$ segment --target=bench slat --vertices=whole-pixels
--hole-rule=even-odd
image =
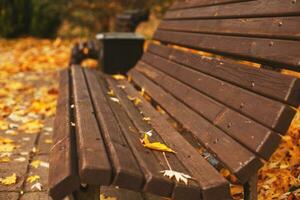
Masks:
[[[143,120],[143,116],[133,103],[128,99],[127,94],[122,91],[122,89],[118,88],[117,83],[110,79],[106,79],[110,84],[110,86],[115,92],[127,112],[127,113],[132,120],[135,126],[138,128],[139,132],[147,131],[152,129],[150,125]],[[198,184],[191,181],[189,185],[184,185],[186,184],[179,182],[174,185],[173,181],[172,184],[171,191],[168,196],[169,197],[173,196],[175,199],[180,199],[180,196],[184,196],[188,195],[190,199],[195,199],[195,200],[200,198],[200,190]],[[171,165],[173,170],[179,171],[187,174],[186,170],[181,163],[174,154],[167,154],[168,161]],[[162,169],[155,173],[168,169],[168,166],[162,153],[155,151],[153,152],[156,157],[158,162],[162,165]],[[167,189],[165,188],[167,187],[156,185],[155,190],[148,190],[151,189],[155,189],[149,187],[151,185],[147,182],[145,189],[148,187],[148,189],[144,191],[153,193]],[[151,137],[152,140],[164,143],[162,139],[159,134],[158,134],[153,130],[153,134]],[[164,179],[166,179],[160,172],[159,176]],[[142,133],[140,138],[144,137]],[[173,189],[175,191],[172,196],[172,194]],[[138,145],[142,146],[141,144]]]
[[[211,52],[224,55],[228,55],[235,56],[249,60],[273,66],[280,66],[280,67],[297,71],[300,71],[300,41],[292,41],[284,40],[268,39],[254,38],[242,37],[218,35],[203,34],[197,33],[190,33],[167,31],[162,31],[158,30],[154,35],[154,39],[167,43],[170,43],[197,49]]]
[[[163,30],[176,31],[189,32],[204,33],[224,35],[242,36],[255,37],[262,37],[282,39],[289,39],[300,40],[300,17],[299,16],[295,17],[285,17],[263,18],[251,18],[229,19],[222,19],[200,20],[166,20],[161,22],[158,29]]]
[[[180,10],[171,10],[166,13],[164,19],[177,19],[200,18],[229,18],[264,17],[290,16],[300,15],[300,1],[274,0],[256,0],[258,1],[253,1],[230,4],[219,5],[207,7],[192,8]]]
[[[209,6],[222,4],[233,3],[243,2],[248,1],[253,1],[251,0],[186,0],[184,1],[178,1],[173,4],[170,9],[171,10],[184,9],[188,8],[197,7]]]
[[[206,160],[202,158],[198,152],[169,124],[167,122],[167,118],[157,112],[133,87],[132,85],[125,81],[121,81],[120,83],[125,86],[124,90],[128,95],[141,98],[142,102],[138,105],[138,109],[142,112],[144,116],[150,117],[150,123],[157,132],[162,138],[163,142],[169,146],[177,152],[176,155],[181,161],[189,172],[192,177],[197,180],[201,188],[202,192],[202,198],[211,200],[216,199],[222,199],[228,197],[229,193],[228,188],[228,182],[211,166],[210,166]],[[192,199],[192,193],[183,193],[179,190],[175,188],[174,192],[172,197],[176,199]],[[174,163],[171,163],[172,169]],[[190,180],[189,185],[192,184]]]
[[[160,56],[193,69],[229,82],[246,89],[270,98],[272,98],[290,105],[296,107],[300,104],[300,79],[295,77],[289,76],[268,70],[254,68],[238,63],[238,62],[220,58],[219,59],[202,57],[198,54],[161,45],[150,44],[148,50],[152,53]]]
[[[242,89],[214,78],[187,68],[183,66],[164,59],[155,55],[145,54],[142,59],[145,63],[151,64],[161,71],[185,83],[210,97],[222,103],[251,118],[280,133],[285,133],[288,128],[295,113],[295,111],[288,106],[255,94]]]
[[[133,79],[140,87],[145,89],[155,101],[159,103],[163,108],[167,110],[170,115],[175,119],[180,122],[183,127],[191,131],[193,134],[200,142],[217,156],[220,160],[226,166],[238,177],[241,182],[245,182],[249,177],[250,174],[254,174],[259,168],[261,165],[261,163],[257,157],[238,143],[228,136],[222,131],[211,124],[205,119],[183,104],[170,95],[165,92],[159,87],[153,83],[140,73],[134,69],[129,72],[129,74]],[[236,155],[234,157],[231,155]]]
[[[101,128],[102,136],[104,139],[106,144],[110,159],[112,163],[114,172],[113,173],[114,178],[113,179],[112,184],[129,189],[138,191],[142,188],[144,181],[144,177],[136,161],[126,140],[110,107],[106,98],[107,94],[106,91],[103,91],[96,77],[95,76],[95,72],[91,70],[84,70],[91,95],[92,100],[95,110],[97,119]]]
[[[245,117],[223,105],[209,98],[184,84],[181,83],[154,68],[142,62],[135,68],[162,87],[169,93],[173,95],[178,99],[200,114],[239,142],[249,148],[253,152],[257,154],[264,159],[268,159],[278,146],[281,139],[278,135],[265,127]],[[229,123],[232,126],[228,127]]]
[[[73,131],[71,131],[71,127],[70,96],[70,83],[69,70],[64,70],[60,72],[59,95],[57,106],[57,110],[59,111],[59,115],[56,116],[54,124],[53,145],[50,151],[49,160],[50,165],[49,174],[49,192],[51,196],[54,200],[61,199],[78,189],[80,185],[80,182],[77,169],[77,164],[74,155],[76,152],[75,136]]]
[[[77,149],[77,153],[79,157],[79,172],[82,183],[88,183],[94,185],[98,184],[103,185],[109,185],[112,180],[112,171],[109,159],[107,155],[106,149],[104,144],[104,140],[98,127],[96,117],[95,119],[94,111],[88,90],[83,73],[79,66],[72,66],[72,73],[74,93],[74,101],[76,113],[76,127]]]

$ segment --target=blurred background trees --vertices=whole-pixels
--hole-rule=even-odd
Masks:
[[[152,19],[160,18],[162,14],[171,3],[173,0],[0,0],[0,36],[3,37],[11,38],[23,36],[31,36],[49,38],[58,36],[67,37],[76,37],[81,36],[85,37],[93,35],[98,32],[114,31],[115,27],[115,21],[116,15],[130,9],[149,9],[151,12]]]

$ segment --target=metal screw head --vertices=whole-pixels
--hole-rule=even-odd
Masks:
[[[292,2],[294,5],[297,1],[298,0],[292,0]]]
[[[281,27],[283,24],[283,22],[281,21],[277,24]]]

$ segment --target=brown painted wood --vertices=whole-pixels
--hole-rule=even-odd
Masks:
[[[239,178],[241,182],[245,182],[249,177],[249,175],[254,173],[258,170],[261,165],[261,163],[258,158],[249,151],[219,129],[213,125],[209,123],[206,119],[199,115],[189,108],[180,102],[170,95],[165,92],[161,88],[154,84],[143,75],[134,69],[129,72],[129,74],[133,79],[140,87],[145,89],[155,101],[159,103],[167,112],[185,128],[191,131],[195,137],[199,140],[199,142],[211,151],[214,155]],[[233,156],[230,155],[237,155]]]
[[[77,164],[75,159],[76,147],[74,133],[71,129],[70,124],[71,117],[70,106],[70,82],[69,69],[60,72],[59,95],[57,105],[57,113],[54,124],[53,145],[50,152],[49,159],[50,166],[49,173],[49,193],[54,200],[61,199],[66,196],[78,189],[80,183],[79,176],[77,170]]]
[[[157,155],[153,152],[148,149],[144,148],[141,144],[140,139],[143,137],[135,127],[126,113],[121,106],[111,101],[110,105],[121,127],[128,142],[131,147],[132,151],[136,158],[139,163],[141,169],[145,176],[145,182],[141,191],[150,192],[163,196],[170,196],[173,186],[172,181],[166,178],[161,176],[159,172],[164,169],[164,165],[161,165],[159,159],[157,159]],[[106,83],[100,82],[104,85]]]
[[[237,3],[247,1],[252,1],[250,0],[185,0],[183,1],[178,1],[173,4],[170,9],[171,10],[183,9],[197,7],[211,6],[215,5],[224,4],[233,3]]]
[[[142,99],[142,102],[138,106],[139,111],[145,116],[151,118],[150,123],[155,131],[160,135],[164,143],[166,144],[176,151],[176,157],[181,160],[181,161],[185,167],[189,172],[185,172],[192,176],[199,184],[201,188],[202,194],[202,198],[211,200],[216,199],[222,199],[228,197],[229,193],[228,188],[228,183],[218,173],[213,167],[209,165],[207,161],[201,157],[199,153],[176,131],[174,127],[167,122],[167,117],[160,114],[139,94],[137,90],[134,89],[132,85],[125,81],[122,81],[121,84],[125,86],[124,90],[128,95],[138,97]],[[192,193],[185,193],[178,188],[177,190],[175,189],[172,197],[175,199],[193,199]],[[171,163],[172,168],[174,163]],[[194,196],[195,199],[198,196]]]
[[[104,139],[102,136],[95,117],[94,111],[88,90],[83,72],[79,66],[72,66],[72,76],[74,92],[74,100],[76,115],[76,122],[75,120],[76,128],[77,150],[78,157],[80,178],[82,182],[94,185],[109,185],[112,180],[112,171],[110,162],[107,153],[105,146]]]
[[[271,66],[279,66],[283,68],[290,69],[297,71],[300,71],[300,41],[294,41],[258,38],[240,37],[233,36],[215,35],[195,33],[174,32],[170,31],[162,31],[158,30],[154,35],[154,39],[161,41],[165,43],[170,43],[191,48],[212,52],[218,54],[224,55],[228,55],[253,61],[268,64]]]
[[[267,128],[257,123],[233,110],[196,91],[195,89],[189,87],[173,78],[142,62],[141,62],[135,68],[157,84],[159,85],[179,100],[187,105],[192,109],[196,111],[205,118],[242,144],[247,147],[254,153],[267,160],[277,148],[281,139],[278,135]],[[230,128],[227,126],[231,124]]]
[[[300,16],[295,17],[283,17],[261,18],[251,18],[229,19],[224,19],[182,20],[166,20],[161,22],[158,28],[160,30],[164,30],[186,32],[205,33],[212,34],[227,35],[238,36],[257,37],[270,38],[285,39],[289,39],[300,40]]]
[[[114,186],[106,187],[108,186],[104,186],[100,188],[101,192],[102,196],[103,194],[104,199],[108,199],[123,200],[144,200],[142,193],[132,191],[120,188]]]
[[[134,124],[137,128],[139,132],[144,132],[149,130],[153,130],[153,134],[151,138],[153,140],[163,143],[167,142],[161,138],[161,134],[156,132],[148,123],[143,120],[143,116],[140,112],[128,98],[126,93],[121,89],[117,87],[117,83],[110,79],[108,79],[110,86],[115,92],[127,112],[128,115],[132,120]],[[177,183],[172,182],[171,192],[169,192],[168,197],[172,197],[175,199],[179,199],[183,196],[187,196],[191,199],[195,199],[195,200],[200,198],[200,190],[198,185],[192,180],[189,185],[186,185],[181,182]],[[182,165],[180,160],[178,160],[174,154],[167,153],[167,157],[168,161],[172,167],[173,170],[182,172],[187,173],[186,169]],[[157,171],[158,172],[169,169],[166,162],[162,152],[154,151],[154,154],[157,160],[156,162],[160,163],[162,168],[161,170]],[[146,183],[144,192],[150,192],[156,194],[160,191],[164,190],[167,187],[162,185],[163,186],[156,185],[155,190],[151,190],[149,186],[151,184]],[[143,136],[143,133],[139,135],[141,139]],[[159,177],[163,177],[161,173],[160,173]],[[115,112],[120,114],[120,111]],[[148,191],[146,188],[148,187]]]
[[[168,74],[174,78],[196,89],[204,94],[237,111],[256,121],[257,121],[274,130],[284,134],[288,128],[295,113],[295,110],[285,105],[256,94],[247,91],[218,79],[206,75],[200,72],[195,71],[157,56],[145,54],[142,59],[147,63]]]
[[[105,141],[110,159],[114,167],[113,168],[114,180],[113,178],[112,184],[129,189],[138,191],[142,188],[144,181],[144,177],[132,152],[124,136],[112,111],[106,98],[108,92],[102,90],[101,85],[97,80],[94,70],[85,69],[87,70],[84,70],[90,93],[95,110],[96,117],[101,128],[102,135]]]
[[[220,58],[216,59],[216,58],[203,57],[198,54],[173,48],[161,45],[150,44],[148,50],[152,53],[188,67],[214,77],[234,84],[238,86],[270,98],[283,102],[297,108],[300,103],[300,79],[298,78],[263,69],[259,69],[242,64],[232,60]]]
[[[293,16],[300,15],[300,2],[293,0],[257,0],[255,1],[243,2],[239,3],[219,5],[207,7],[192,8],[180,10],[171,10],[166,13],[164,19],[177,19],[200,18],[231,18],[262,17],[289,16]]]

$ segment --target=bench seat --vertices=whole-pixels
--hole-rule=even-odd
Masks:
[[[169,48],[152,43],[149,48],[149,52],[145,54],[135,68],[128,73],[130,81],[126,80],[117,80],[97,70],[84,68],[76,66],[61,72],[61,90],[66,92],[60,95],[58,112],[64,119],[56,118],[60,128],[55,135],[70,134],[61,139],[55,137],[54,141],[58,144],[67,141],[64,151],[68,148],[69,152],[65,158],[67,169],[61,170],[56,176],[58,183],[66,173],[72,182],[64,184],[52,188],[52,194],[65,195],[74,191],[73,187],[80,184],[79,177],[81,182],[93,185],[113,185],[132,190],[152,193],[161,196],[177,199],[230,199],[229,187],[230,183],[217,171],[223,168],[229,169],[238,179],[240,183],[246,183],[258,170],[262,165],[262,160],[268,159],[277,147],[280,141],[280,135],[275,129],[285,133],[295,112],[291,107],[279,102],[253,93],[229,83],[193,70],[159,56],[152,52]],[[162,152],[146,149],[140,142],[144,134],[150,130],[154,133],[149,139],[166,144],[174,150],[176,154],[166,153],[166,159]],[[194,178],[186,184],[174,181],[162,175],[161,171],[169,169],[171,164],[171,169],[189,175]],[[282,81],[291,89],[288,99],[292,98],[299,89],[299,80],[285,75],[280,75]],[[277,77],[265,79],[261,77],[252,76],[257,79],[255,83],[267,84],[276,82]],[[267,75],[273,75],[271,71],[252,68],[241,65],[240,67]],[[61,149],[60,145],[55,145],[52,150]],[[267,105],[272,111],[262,108]],[[194,84],[199,80],[205,84]],[[227,93],[218,93],[226,89]],[[59,112],[68,110],[68,114]],[[61,123],[70,125],[61,127]],[[176,49],[171,54],[180,51]],[[180,52],[189,55],[190,52]]]
[[[89,69],[75,65],[61,72],[59,95],[52,147],[50,154],[50,194],[55,200],[60,199],[86,186],[96,187],[113,185],[129,190],[148,193],[179,200],[183,199],[222,200],[232,199],[230,192],[230,184],[255,185],[258,170],[271,156],[280,144],[282,136],[286,133],[300,103],[300,78],[286,74],[295,74],[300,72],[300,45],[299,36],[300,8],[300,1],[270,0],[191,0],[175,3],[166,14],[142,58],[138,62],[124,77],[107,75],[97,69]],[[141,140],[150,132],[149,141],[163,143],[172,149],[177,153],[166,153],[146,148]],[[164,176],[165,171],[182,173],[191,177],[186,184]],[[244,187],[245,198],[256,199],[255,188]],[[230,179],[223,178],[224,171],[230,172]]]

